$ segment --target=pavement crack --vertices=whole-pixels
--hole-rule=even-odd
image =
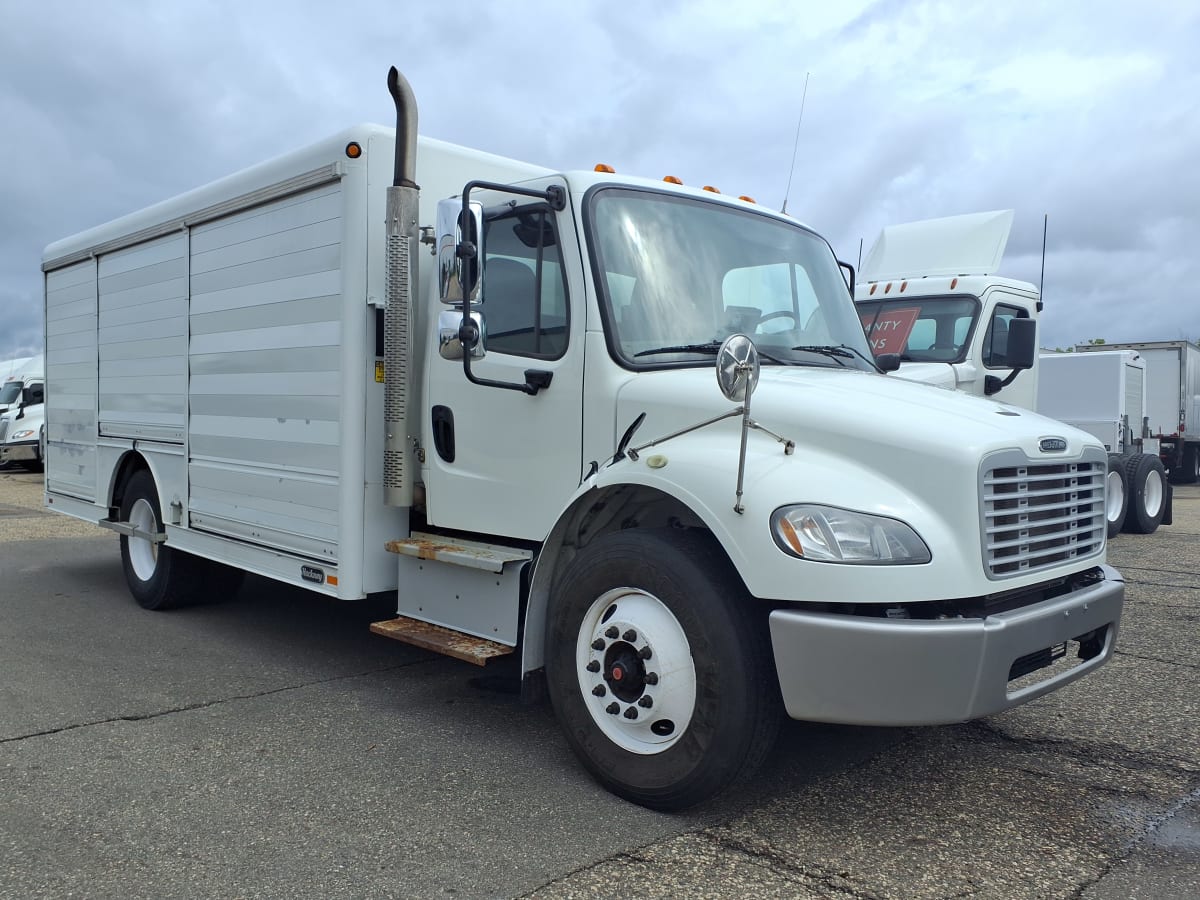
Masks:
[[[422,659],[395,665],[387,666],[253,692],[193,703],[147,713],[118,715],[9,737],[0,737],[0,745],[118,722],[138,722],[180,713],[215,707],[228,703],[269,696],[323,684],[328,684],[406,668],[427,663],[432,660]]]
[[[1144,655],[1122,650],[1118,648],[1114,650],[1114,655],[1118,655],[1135,659],[1154,662],[1186,668],[1200,670],[1200,664],[1190,663],[1148,655]]]
[[[718,826],[697,832],[697,837],[709,841],[719,849],[738,854],[778,875],[842,896],[866,900],[881,900],[884,896],[855,883],[852,872],[817,865],[802,866],[786,858],[770,847],[759,845],[740,839],[732,834],[727,826]]]

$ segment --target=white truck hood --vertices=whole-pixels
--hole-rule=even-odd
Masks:
[[[1013,210],[1004,210],[932,219],[885,227],[866,256],[858,274],[860,283],[930,276],[990,275],[996,272],[1004,253],[1013,221]]]
[[[997,449],[1021,448],[1034,458],[1042,456],[1037,442],[1045,436],[1067,436],[1073,445],[1065,455],[1077,454],[1087,436],[1029,411],[899,378],[855,371],[808,367],[763,366],[758,388],[751,400],[751,418],[802,446],[806,444],[857,458],[864,454],[877,462],[881,445],[926,455],[932,465],[939,458],[971,461],[974,466],[982,454]],[[614,440],[641,411],[648,415],[633,441],[636,446],[736,407],[719,393],[713,370],[706,367],[645,373],[628,381],[618,394]]]

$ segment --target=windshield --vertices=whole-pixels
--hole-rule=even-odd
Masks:
[[[960,295],[951,297],[913,297],[882,300],[861,300],[856,303],[864,331],[868,334],[874,354],[899,353],[903,361],[944,362],[961,362],[965,357],[980,307],[979,301],[973,297]]]
[[[0,404],[9,405],[16,403],[19,399],[21,394],[23,383],[20,381],[9,381],[0,390]]]
[[[752,336],[765,362],[873,370],[868,346],[832,251],[824,240],[797,225],[737,208],[649,191],[602,187],[589,196],[588,231],[609,331],[610,347],[622,364],[632,368],[709,364],[723,339],[738,332]]]

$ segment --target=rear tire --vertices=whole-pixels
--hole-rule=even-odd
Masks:
[[[1121,532],[1125,522],[1129,505],[1129,491],[1125,466],[1125,458],[1118,454],[1109,454],[1108,472],[1106,477],[1105,510],[1107,525],[1107,537],[1111,539]]]
[[[604,786],[625,799],[655,809],[673,811],[693,806],[748,778],[768,754],[780,722],[781,710],[764,610],[758,610],[712,536],[675,530],[633,530],[601,536],[579,553],[556,588],[546,635],[546,674],[549,693],[566,738],[585,768]]]
[[[1152,534],[1162,522],[1166,507],[1166,474],[1161,462],[1156,456],[1145,454],[1133,454],[1125,460],[1125,470],[1129,499],[1124,529],[1131,533]]]
[[[203,573],[200,559],[144,538],[121,535],[120,543],[123,570],[131,593],[140,606],[149,610],[166,610],[193,602],[199,594]],[[126,484],[120,509],[120,521],[130,523],[143,532],[156,534],[163,527],[160,504],[153,477],[148,470],[142,469],[134,473]]]
[[[1194,484],[1200,481],[1200,445],[1189,443],[1184,446],[1182,454],[1182,463],[1177,471],[1172,471],[1172,481],[1181,484]]]

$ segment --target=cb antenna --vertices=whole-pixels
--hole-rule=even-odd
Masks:
[[[810,73],[806,71],[806,75],[802,98],[801,108],[794,141],[793,153],[785,195],[781,210],[781,213],[786,214],[787,210],[787,202],[792,182],[798,146],[799,137],[806,97],[808,81]]]
[[[1039,289],[1037,305],[1037,310],[1040,314],[1044,307],[1043,298],[1044,275],[1046,251],[1046,242],[1048,227],[1048,213],[1044,213],[1043,241],[1041,267],[1041,273],[1039,279]]]

